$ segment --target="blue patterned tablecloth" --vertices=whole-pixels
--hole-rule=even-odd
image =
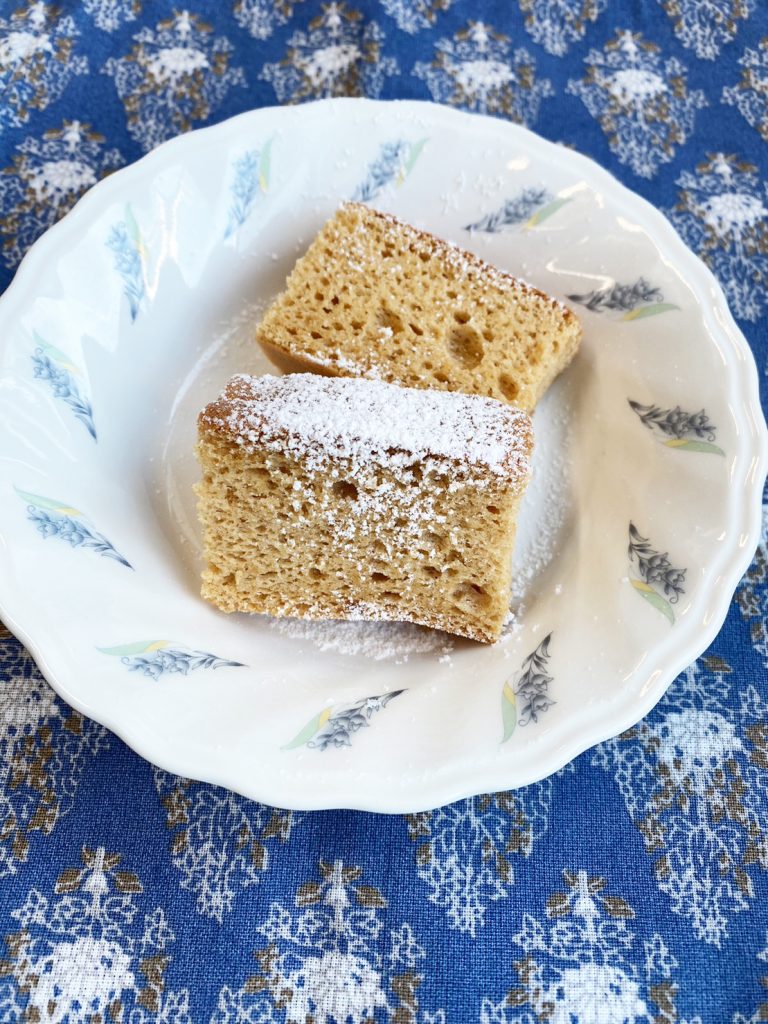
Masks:
[[[25,650],[8,634],[0,634],[0,1021],[351,1024],[503,1024],[750,1024],[768,1020],[768,585],[765,541],[714,646],[676,681],[656,709],[639,726],[583,755],[554,777],[519,791],[482,796],[424,814],[386,817],[353,812],[289,813],[154,769],[101,727],[72,712],[50,692]],[[334,95],[425,98],[514,120],[591,156],[664,211],[718,277],[764,371],[768,314],[768,11],[763,0],[355,0],[343,3],[296,0],[145,0],[0,2],[0,285],[6,286],[27,246],[96,180],[176,134],[254,107]]]

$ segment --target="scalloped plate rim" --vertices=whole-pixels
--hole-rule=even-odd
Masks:
[[[524,786],[546,778],[595,745],[617,735],[638,722],[657,704],[675,678],[710,646],[725,622],[737,584],[749,566],[762,532],[762,490],[768,464],[768,433],[760,402],[758,369],[748,342],[731,314],[722,287],[702,260],[687,247],[663,213],[591,158],[564,147],[563,154],[595,184],[606,183],[616,198],[641,209],[654,236],[684,251],[687,262],[684,277],[700,302],[700,310],[716,318],[720,334],[728,338],[745,402],[742,417],[748,428],[752,459],[743,479],[734,483],[742,496],[739,506],[742,543],[719,557],[716,583],[707,589],[707,622],[671,654],[651,685],[628,701],[606,703],[584,734],[571,731],[561,735],[545,757],[532,757],[527,771],[516,771],[514,780],[504,779],[504,761],[486,764],[474,771],[461,765],[433,776],[420,797],[380,790],[361,797],[358,782],[345,788],[337,785],[335,797],[330,799],[320,790],[299,794],[276,775],[270,782],[245,785],[228,770],[219,771],[212,765],[197,773],[187,760],[158,750],[145,738],[108,715],[93,716],[87,704],[60,682],[45,653],[45,643],[34,639],[45,630],[17,619],[13,611],[13,594],[7,586],[0,593],[0,619],[28,650],[49,684],[71,707],[102,724],[145,759],[169,772],[227,788],[255,800],[297,811],[342,808],[389,813],[407,813],[434,808],[479,793]],[[562,148],[525,127],[485,115],[470,113],[426,101],[334,98],[289,107],[271,106],[246,111],[218,123],[173,138],[94,185],[61,220],[47,230],[27,251],[0,302],[0,326],[33,283],[33,271],[51,249],[113,193],[116,200],[129,180],[139,179],[178,150],[198,145],[201,137],[232,132],[237,124],[269,113],[301,119],[310,108],[336,109],[406,107],[430,117],[481,122],[531,140],[533,145],[555,153]]]

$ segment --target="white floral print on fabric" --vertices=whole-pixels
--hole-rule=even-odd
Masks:
[[[243,69],[230,67],[231,44],[226,38],[213,35],[211,27],[186,9],[174,13],[172,18],[158,22],[154,29],[143,27],[133,38],[135,44],[128,55],[108,58],[102,70],[114,79],[118,94],[126,110],[128,131],[146,151],[177,134],[191,129],[212,115],[233,87],[246,85]]]
[[[311,21],[308,32],[298,31],[291,36],[286,54],[278,63],[266,63],[260,77],[271,84],[280,103],[294,103],[309,99],[339,96],[358,96],[379,97],[386,79],[398,71],[394,58],[381,56],[381,46],[384,36],[376,21],[365,21],[359,11],[350,9],[344,3],[323,4],[322,14]]]
[[[36,835],[49,836],[62,817],[70,811],[84,770],[93,757],[108,746],[107,731],[63,705],[40,674],[30,654],[0,626],[0,819],[3,823],[0,839],[0,879],[15,874],[21,863],[27,860],[31,843]]]
[[[608,0],[518,0],[522,12],[526,15],[525,24],[527,30],[535,41],[544,47],[547,52],[559,56],[564,56],[571,44],[583,38],[589,23],[594,23],[606,8]]]
[[[307,881],[297,889],[292,906],[273,901],[267,920],[257,930],[267,943],[255,952],[257,971],[237,990],[225,985],[220,991],[217,1010],[210,1024],[263,1024],[279,1020],[285,1024],[365,1024],[386,1019],[391,1024],[446,1024],[442,1010],[430,1013],[421,1009],[418,990],[424,980],[425,953],[407,921],[385,933],[382,913],[389,905],[379,889],[362,883],[362,871],[358,867],[320,861],[320,880]]]
[[[287,842],[297,818],[292,812],[269,808],[223,789],[177,777],[155,768],[154,775],[156,789],[166,814],[166,824],[172,835],[170,846],[174,867],[181,873],[181,887],[195,893],[198,913],[221,922],[232,909],[238,891],[257,884],[270,863],[269,845]]]
[[[686,68],[675,58],[661,60],[658,46],[643,39],[640,34],[620,30],[602,51],[592,49],[585,60],[587,72],[584,78],[569,80],[567,91],[580,98],[591,115],[598,121],[618,159],[641,177],[652,178],[661,165],[672,160],[679,145],[685,142],[693,130],[696,110],[707,104],[702,90],[689,91],[686,82]]]
[[[764,141],[768,141],[768,37],[761,40],[757,49],[747,48],[738,63],[743,67],[741,79],[738,84],[725,87],[722,94],[723,102],[735,106],[748,123],[759,132]]]
[[[433,26],[436,21],[438,13],[449,10],[453,0],[381,0],[382,8],[395,20],[399,29],[413,35],[421,30]]]
[[[0,1002],[8,1020],[44,1020],[53,1024],[92,1024],[96,1021],[130,1020],[131,1024],[191,1024],[187,990],[169,991],[165,984],[165,973],[170,960],[168,949],[176,939],[161,908],[144,908],[140,899],[144,887],[134,872],[121,868],[121,856],[99,849],[82,848],[81,865],[64,869],[58,876],[50,896],[32,887],[22,905],[10,913],[20,930],[5,937],[7,952],[2,962],[3,978]]]
[[[521,928],[511,939],[523,954],[513,962],[518,982],[499,1003],[484,998],[480,1013],[481,1024],[517,1024],[545,1020],[550,1024],[645,1024],[678,1021],[674,1002],[678,987],[673,978],[679,963],[658,933],[643,942],[629,924],[636,916],[636,910],[622,897],[610,894],[606,878],[592,876],[585,870],[563,872],[565,888],[549,895],[543,918],[525,911]]]
[[[446,913],[449,927],[476,936],[485,924],[486,912],[490,903],[509,897],[514,880],[514,856],[530,856],[536,842],[548,829],[553,777],[543,781],[515,791],[471,798],[436,810],[408,816],[409,838],[416,843],[416,860],[418,876],[427,887],[429,900]]]
[[[768,834],[764,813],[768,795],[768,706],[752,684],[732,693],[731,668],[721,659],[707,656],[686,670],[670,688],[652,717],[596,749],[592,762],[613,774],[630,816],[641,833],[661,892],[670,898],[672,910],[688,920],[696,938],[719,947],[728,936],[731,917],[748,909],[755,895],[754,872],[768,870]]]
[[[0,92],[2,99],[0,106],[0,130],[20,126],[27,122],[32,111],[42,111],[62,94],[73,76],[87,74],[88,60],[76,52],[76,44],[79,34],[72,17],[60,15],[60,7],[37,0],[28,0],[25,4],[6,17],[0,17]]]
[[[766,309],[766,289],[768,285],[768,184],[759,180],[754,166],[731,154],[715,153],[693,171],[683,171],[676,181],[680,188],[678,204],[666,212],[684,240],[702,259],[717,277],[736,316],[755,322]]]
[[[118,150],[105,147],[103,137],[92,130],[90,125],[73,121],[64,123],[61,128],[48,130],[41,138],[30,136],[19,145],[10,164],[0,171],[0,231],[3,237],[2,258],[7,267],[15,267],[31,244],[52,224],[67,212],[87,189],[124,162]]]
[[[765,584],[768,580],[768,485],[763,494],[762,523],[761,538],[752,564],[740,583],[736,593],[736,600],[742,615],[751,625],[751,637],[754,648],[762,656],[764,665],[768,668],[768,588]]]
[[[768,999],[767,999],[759,1004],[754,1013],[748,1017],[739,1012],[734,1015],[730,1024],[764,1024],[768,1019]],[[768,932],[765,937],[766,946],[757,954],[756,959],[762,963],[768,964]],[[759,982],[763,989],[768,989],[768,973],[759,978]]]
[[[700,59],[713,60],[718,56],[723,45],[733,40],[738,30],[739,21],[749,18],[755,6],[755,0],[658,0],[673,22],[675,35],[685,47],[693,50]]]
[[[83,7],[92,17],[96,26],[105,31],[112,32],[120,28],[122,24],[134,21],[141,11],[141,0],[83,0]]]
[[[482,21],[471,22],[453,37],[437,40],[434,59],[429,63],[417,62],[412,73],[424,80],[434,100],[481,113],[502,115],[515,122],[530,126],[536,122],[542,100],[555,94],[551,82],[546,79],[537,80],[535,62],[527,50],[521,47],[513,50],[508,37],[495,31]]]
[[[236,0],[233,9],[234,16],[237,23],[253,37],[260,40],[266,40],[271,36],[276,27],[286,24],[292,16],[295,7],[304,0]]]

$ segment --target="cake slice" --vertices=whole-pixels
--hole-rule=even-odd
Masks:
[[[257,338],[270,359],[284,370],[302,369],[329,375],[372,377],[406,386],[458,391],[496,398],[530,411],[560,371],[573,359],[581,339],[581,326],[572,311],[553,298],[447,242],[358,203],[347,203],[328,221],[290,274],[285,289],[270,306],[257,330]]]
[[[529,416],[491,398],[404,388],[382,382],[299,374],[280,377],[235,377],[199,417],[198,455],[203,473],[197,489],[204,540],[203,596],[225,612],[242,611],[325,619],[378,619],[411,621],[486,642],[497,640],[508,610],[511,559],[518,505],[528,478],[532,438]]]

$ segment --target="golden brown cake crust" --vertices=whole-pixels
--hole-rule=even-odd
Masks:
[[[318,618],[355,618],[411,621],[486,642],[497,639],[507,614],[510,564],[517,508],[527,482],[532,442],[529,416],[486,398],[407,389],[372,381],[295,375],[281,378],[235,377],[199,417],[198,455],[204,472],[198,490],[206,563],[201,594],[221,609]]]
[[[549,295],[457,246],[358,203],[347,203],[326,223],[290,275],[285,289],[269,308],[257,330],[257,339],[278,366],[342,376],[362,376],[405,385],[486,395],[531,410],[554,378],[573,359],[581,339],[581,327],[574,313]]]
[[[435,253],[446,259],[454,261],[458,260],[464,270],[471,269],[475,271],[480,279],[486,280],[490,277],[501,290],[506,286],[512,290],[526,292],[541,299],[556,309],[565,320],[578,323],[578,319],[570,308],[530,283],[494,265],[456,244],[443,239],[431,232],[422,229],[418,229],[392,214],[371,208],[360,202],[350,201],[344,204],[344,208],[365,211],[366,215],[377,218],[409,236],[412,241],[426,242]]]

